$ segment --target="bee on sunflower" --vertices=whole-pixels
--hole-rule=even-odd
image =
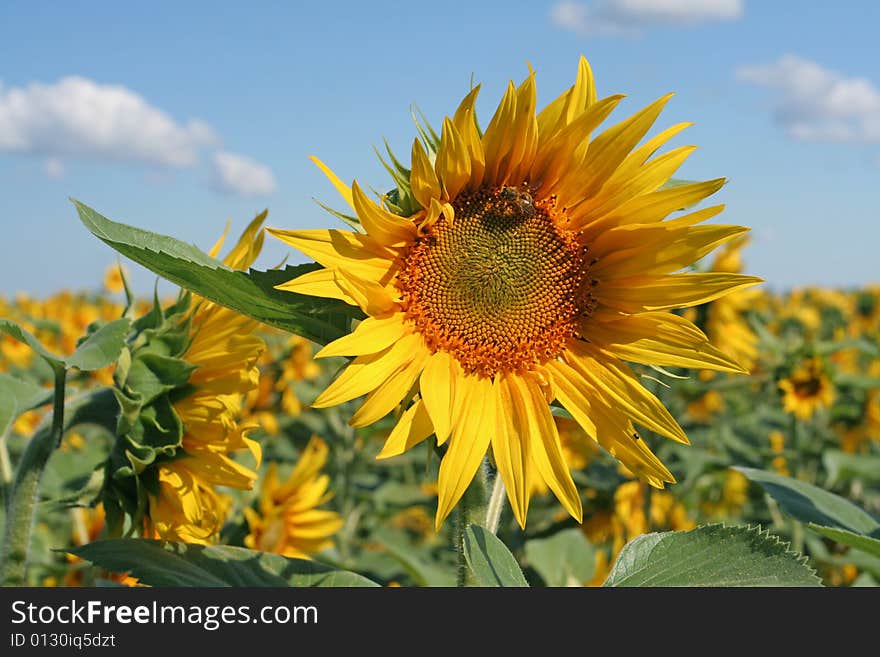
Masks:
[[[325,267],[278,286],[293,292],[343,300],[362,309],[367,316],[353,332],[327,345],[316,356],[347,356],[355,358],[314,403],[315,407],[332,406],[366,395],[350,424],[364,428],[402,406],[402,412],[379,457],[394,457],[433,435],[445,451],[439,468],[436,525],[438,529],[463,494],[490,449],[518,524],[525,526],[533,480],[542,480],[575,519],[582,521],[582,503],[565,459],[550,407],[555,402],[564,407],[590,437],[653,487],[676,481],[635,430],[634,423],[681,443],[689,442],[683,430],[659,400],[644,388],[627,362],[743,372],[742,366],[710,344],[702,330],[669,310],[699,305],[761,282],[758,278],[730,272],[680,273],[685,268],[748,229],[739,226],[704,224],[724,208],[720,204],[667,219],[672,212],[697,204],[721,188],[725,179],[665,186],[695,147],[686,145],[655,156],[656,150],[689,125],[678,123],[641,143],[671,95],[664,96],[630,117],[591,137],[622,99],[619,94],[598,100],[590,65],[582,57],[574,85],[538,112],[534,71],[517,87],[511,82],[485,131],[480,130],[474,107],[480,87],[473,88],[443,124],[440,136],[427,127],[413,144],[408,168],[392,155],[388,167],[397,187],[375,202],[356,181],[349,187],[321,161],[315,160],[353,210],[361,230],[269,230]]]

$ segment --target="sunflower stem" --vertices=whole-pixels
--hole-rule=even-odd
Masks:
[[[498,528],[506,494],[506,489],[500,473],[496,473],[493,484],[492,491],[487,504],[485,523],[485,529],[496,535]]]
[[[46,465],[54,450],[60,445],[64,429],[64,411],[66,376],[66,369],[60,365],[55,367],[55,384],[52,423],[50,431],[38,431],[30,440],[19,464],[10,494],[2,552],[0,580],[4,586],[22,586],[26,584],[27,557],[37,506],[39,484]]]

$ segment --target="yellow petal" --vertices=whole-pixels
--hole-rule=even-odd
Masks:
[[[400,368],[389,377],[377,388],[369,394],[364,402],[350,419],[349,424],[354,427],[362,427],[367,426],[379,420],[392,411],[412,390],[424,366],[425,361],[429,355],[426,349],[419,349],[412,361]]]
[[[328,344],[315,354],[314,358],[319,358],[335,356],[357,356],[374,353],[385,349],[401,338],[407,333],[403,313],[398,313],[382,318],[368,317],[359,324],[353,332]]]
[[[429,208],[432,199],[440,199],[442,192],[439,180],[421,141],[417,137],[414,141],[412,149],[412,167],[410,180],[414,198],[424,208]]]
[[[457,109],[452,120],[467,150],[469,156],[471,169],[470,176],[466,189],[470,190],[479,186],[482,181],[485,169],[485,155],[483,150],[482,141],[477,125],[475,103],[480,88],[478,84],[463,100]]]
[[[577,152],[582,144],[588,143],[590,134],[613,110],[624,96],[616,95],[601,100],[590,105],[589,109],[582,113],[572,122],[539,144],[529,178],[540,183],[545,194],[552,194],[557,184],[581,164]]]
[[[354,206],[359,219],[367,234],[381,244],[389,246],[401,246],[410,244],[416,236],[416,228],[412,221],[402,218],[387,211],[371,201],[355,181],[351,189]]]
[[[451,120],[447,117],[443,123],[441,139],[435,163],[435,170],[443,188],[445,199],[454,199],[465,186],[470,182],[471,174],[471,164],[468,146]]]
[[[711,273],[690,273],[653,276],[634,276],[601,283],[595,290],[594,294],[600,302],[610,307],[632,314],[647,311],[689,307],[709,302],[733,291],[754,286],[763,282],[761,278],[736,274]]]
[[[341,300],[351,305],[358,305],[356,300],[338,284],[339,276],[334,269],[321,268],[302,275],[285,283],[275,286],[275,289],[306,295],[337,299]]]
[[[548,405],[537,384],[516,375],[512,375],[507,378],[512,403],[516,411],[516,422],[521,431],[527,431],[530,451],[537,471],[565,508],[578,522],[582,521],[582,506],[580,498],[563,455],[557,429]]]
[[[399,455],[429,437],[433,432],[433,427],[429,416],[422,401],[418,399],[411,407],[404,412],[389,436],[381,452],[377,455],[376,459],[384,459]]]
[[[678,271],[698,261],[722,244],[747,232],[748,228],[740,226],[716,224],[690,227],[689,222],[677,223],[673,221],[656,224],[622,226],[606,232],[591,244],[593,255],[598,261],[591,270],[591,275],[604,281],[632,276],[660,275]]]
[[[253,219],[244,230],[237,243],[223,261],[231,269],[243,270],[251,266],[261,252],[265,234],[262,230],[262,225],[268,215],[268,210],[264,210]]]
[[[577,77],[574,85],[545,107],[537,116],[539,136],[542,142],[552,137],[556,133],[572,123],[595,102],[597,98],[593,74],[589,64],[585,57],[581,56],[579,61]]]
[[[603,356],[591,345],[582,342],[573,344],[565,354],[566,360],[588,383],[614,402],[618,408],[635,422],[661,435],[685,444],[689,443],[686,434],[662,403],[651,393],[641,385],[625,364]]]
[[[628,316],[609,322],[585,321],[581,328],[582,335],[602,351],[624,360],[651,365],[709,369],[747,374],[737,363],[710,344],[705,334],[688,320],[671,313],[654,312]]]
[[[506,377],[498,376],[493,387],[493,392],[496,396],[497,418],[495,422],[495,429],[491,437],[492,451],[499,475],[503,480],[514,515],[521,527],[525,528],[531,490],[530,477],[531,458],[528,431],[519,426],[515,419],[516,412]]]
[[[351,189],[326,165],[319,159],[313,156],[309,156],[313,163],[321,170],[352,209],[354,209],[354,204]]]
[[[435,527],[438,531],[443,522],[470,484],[482,461],[488,448],[496,419],[495,398],[492,392],[492,385],[490,379],[474,377],[475,381],[473,392],[465,402],[463,415],[468,419],[458,423],[449,442],[449,447],[441,461],[438,478],[438,505],[435,521]]]
[[[560,204],[566,207],[573,206],[584,199],[589,198],[597,193],[633,148],[643,137],[657,118],[672,94],[668,94],[627,119],[604,131],[591,142],[588,148],[584,168],[575,176],[571,176],[568,182],[558,190]]]
[[[438,443],[442,444],[448,437],[453,424],[455,371],[452,357],[446,351],[437,351],[428,360],[421,375],[420,384],[420,393],[437,435]]]
[[[388,288],[369,280],[362,279],[344,270],[337,270],[337,285],[346,293],[355,300],[358,306],[368,315],[376,317],[381,317],[397,312],[400,308],[394,295],[398,292],[392,293]]]
[[[304,253],[325,267],[349,272],[362,279],[376,282],[381,285],[387,284],[394,276],[399,266],[399,261],[394,253],[385,248],[368,235],[334,229],[292,230],[266,229],[274,236]]]
[[[316,408],[328,407],[354,399],[375,389],[387,378],[402,366],[412,361],[418,350],[422,348],[420,335],[411,334],[404,337],[389,348],[375,354],[360,356],[347,366],[340,376],[321,393],[312,405]]]

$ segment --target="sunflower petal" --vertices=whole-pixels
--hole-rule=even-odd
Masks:
[[[442,523],[462,496],[474,477],[488,449],[496,420],[495,397],[492,393],[492,384],[488,378],[475,378],[473,393],[464,402],[464,414],[468,420],[458,423],[449,442],[449,447],[441,462],[438,477],[438,505],[435,521],[435,527],[438,531]]]
[[[471,163],[468,145],[451,120],[447,118],[443,122],[441,140],[435,163],[435,170],[444,191],[444,199],[454,199],[465,186],[471,181]]]
[[[452,121],[460,136],[467,150],[470,160],[470,177],[466,189],[472,189],[481,183],[485,170],[486,157],[483,150],[482,139],[480,135],[476,119],[475,101],[480,88],[477,84],[463,100],[455,112]]]
[[[421,375],[420,384],[420,392],[422,400],[431,419],[438,439],[438,443],[442,444],[450,434],[453,423],[455,388],[455,371],[452,357],[446,351],[436,351],[427,361]]]
[[[309,156],[312,161],[325,175],[348,204],[350,206],[354,209],[354,205],[351,188],[347,185],[325,164],[321,160],[314,156]]]
[[[404,337],[389,348],[377,353],[358,357],[347,366],[340,376],[321,393],[312,405],[316,408],[328,407],[354,399],[375,389],[394,372],[414,359],[418,350],[422,348],[420,335],[411,334]]]
[[[328,344],[315,354],[314,358],[321,358],[335,356],[357,356],[379,352],[390,346],[408,332],[405,326],[403,313],[396,313],[387,317],[381,318],[368,317],[359,324],[353,332],[338,339]]]
[[[601,282],[595,289],[594,294],[601,303],[624,312],[634,314],[639,312],[689,307],[709,302],[731,292],[760,284],[764,281],[758,277],[735,274],[709,272],[711,273],[689,273],[652,276],[636,276]]]
[[[358,305],[357,301],[338,284],[339,274],[333,269],[322,268],[299,276],[287,282],[277,285],[275,289],[306,295],[337,299],[354,306]]]
[[[516,410],[516,421],[521,430],[527,431],[529,446],[536,467],[541,476],[565,508],[578,522],[582,521],[582,504],[576,487],[564,458],[557,429],[548,405],[536,383],[526,380],[520,376],[513,375],[508,378],[511,401]]]
[[[349,272],[365,280],[373,281],[381,285],[387,284],[393,277],[399,265],[394,253],[386,249],[370,236],[352,232],[333,229],[291,230],[266,229],[274,236],[312,258],[325,267]]]
[[[712,345],[703,332],[688,320],[672,313],[654,312],[628,316],[610,322],[592,321],[584,322],[581,328],[582,335],[607,354],[625,360],[652,365],[707,369],[746,374],[745,370],[734,361]]]
[[[352,196],[355,210],[362,225],[369,235],[381,244],[391,246],[401,246],[411,243],[415,237],[416,228],[413,222],[393,214],[372,202],[355,181],[352,186]]]
[[[432,199],[440,199],[442,191],[437,175],[420,140],[415,138],[412,148],[412,167],[410,180],[414,198],[424,208],[429,208]]]
[[[405,411],[387,439],[383,448],[376,458],[381,459],[390,458],[401,454],[428,438],[433,432],[433,426],[424,405],[421,400],[417,400],[410,408]]]
[[[602,355],[593,346],[586,343],[575,343],[566,353],[566,360],[589,384],[615,403],[618,408],[635,422],[659,434],[681,443],[689,444],[686,434],[662,403],[651,393],[641,385],[626,365]]]
[[[405,397],[413,388],[423,368],[428,355],[427,350],[419,350],[413,360],[400,368],[372,391],[350,420],[349,424],[354,427],[362,427],[367,426],[379,420],[392,411]]]
[[[497,377],[493,387],[493,392],[496,396],[497,417],[495,423],[495,429],[491,437],[491,443],[494,460],[504,483],[514,516],[521,527],[525,528],[531,490],[530,479],[531,456],[528,432],[523,430],[514,419],[515,408],[506,377]]]

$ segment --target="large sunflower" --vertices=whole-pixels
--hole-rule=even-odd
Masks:
[[[280,289],[343,300],[359,306],[368,316],[352,333],[327,345],[318,356],[355,356],[354,360],[313,404],[323,408],[368,395],[350,423],[358,428],[375,422],[403,403],[405,409],[379,457],[396,456],[433,434],[446,449],[439,470],[436,526],[440,525],[468,487],[489,447],[519,524],[525,526],[532,478],[542,478],[572,516],[582,520],[581,501],[565,460],[549,404],[559,402],[590,436],[644,480],[659,488],[675,479],[634,431],[633,422],[678,442],[687,443],[684,431],[623,361],[742,372],[741,366],[713,347],[695,325],[667,311],[707,302],[761,280],[733,273],[675,273],[746,230],[739,226],[699,225],[723,210],[720,204],[663,222],[670,213],[697,203],[722,187],[723,179],[662,188],[695,147],[681,147],[652,158],[660,146],[688,125],[676,124],[638,146],[670,97],[665,96],[591,140],[590,136],[623,97],[597,99],[590,67],[582,57],[575,84],[537,114],[534,72],[518,88],[511,83],[484,133],[479,129],[474,108],[479,86],[468,93],[437,138],[428,128],[413,144],[410,170],[394,161],[397,189],[376,204],[355,181],[349,188],[322,163],[318,163],[354,210],[364,232],[333,230],[274,230],[270,232],[326,267],[281,285]]]

